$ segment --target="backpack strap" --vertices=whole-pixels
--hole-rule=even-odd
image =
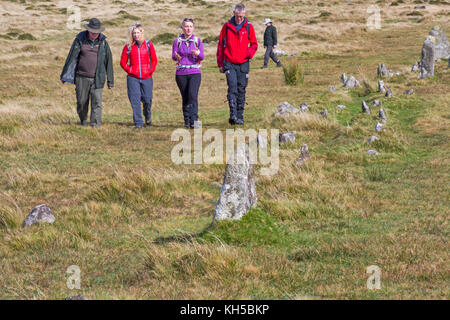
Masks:
[[[228,30],[228,22],[226,25],[225,37],[224,38],[224,43],[223,47],[226,47],[226,42]],[[252,25],[248,22],[246,26],[248,37],[249,42],[250,40],[250,25]]]
[[[150,47],[151,49],[151,44],[150,40],[146,40],[146,43],[148,51],[150,66],[151,69],[151,51]]]

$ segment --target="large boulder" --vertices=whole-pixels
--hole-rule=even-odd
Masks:
[[[346,88],[351,88],[360,87],[359,81],[357,80],[352,76],[350,76],[350,77],[346,79],[344,86]]]
[[[436,61],[437,61],[443,58],[444,59],[448,59],[450,56],[450,44],[448,39],[443,29],[440,25],[435,25],[429,33],[430,36],[434,37],[434,57]]]
[[[434,64],[435,60],[434,51],[434,44],[433,40],[434,40],[432,36],[429,36],[424,42],[422,49],[420,65],[420,71],[419,78],[423,79],[428,77],[430,76],[434,76]]]
[[[32,210],[24,221],[23,225],[24,227],[28,227],[34,224],[39,223],[48,223],[52,224],[55,220],[55,218],[51,211],[51,210],[47,205],[43,204],[41,204],[32,209]]]
[[[250,160],[250,155],[248,146],[245,144],[240,144],[235,152],[227,163],[222,187],[219,199],[215,211],[215,220],[239,220],[251,209],[249,208],[256,206],[257,200],[253,165]]]
[[[378,77],[392,77],[394,73],[393,72],[393,71],[387,68],[385,64],[379,64],[378,66],[377,73]]]

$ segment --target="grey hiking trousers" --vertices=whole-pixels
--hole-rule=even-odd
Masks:
[[[81,76],[76,76],[75,82],[76,86],[77,110],[80,119],[81,125],[87,125],[87,117],[89,109],[89,99],[91,102],[90,125],[96,127],[100,127],[101,122],[102,110],[102,88],[98,89],[95,88],[95,79]]]

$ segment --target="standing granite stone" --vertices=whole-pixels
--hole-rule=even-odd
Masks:
[[[450,58],[450,44],[448,39],[443,29],[440,25],[435,25],[429,33],[429,35],[433,36],[435,40],[434,45],[434,57],[437,62],[441,59],[446,59]]]
[[[382,102],[380,100],[376,99],[375,99],[372,104],[372,108],[373,107],[381,106],[382,104]]]
[[[281,144],[289,142],[293,142],[295,141],[295,137],[296,131],[292,131],[294,132],[280,133],[279,136],[279,143]]]
[[[332,85],[330,85],[329,88],[330,92],[335,93],[336,91],[334,86]]]
[[[64,299],[67,300],[88,300],[87,298],[81,295],[76,295],[78,296],[69,296],[66,298]]]
[[[298,165],[303,165],[310,157],[309,149],[308,148],[307,144],[304,144],[301,148],[300,154],[298,159],[297,162]]]
[[[380,139],[376,136],[373,136],[369,137],[367,141],[369,142],[367,143],[371,143],[377,140],[378,140]]]
[[[341,110],[345,109],[347,107],[344,105],[338,105],[337,108]]]
[[[423,79],[432,76],[434,76],[434,64],[435,60],[434,55],[434,44],[432,40],[430,35],[424,42],[422,49],[421,59],[420,64],[420,71],[419,78]]]
[[[365,101],[362,101],[362,112],[368,114],[372,113],[371,112],[369,107]]]
[[[291,105],[287,102],[283,102],[279,104],[275,113],[274,112],[274,116],[281,117],[288,117],[292,114],[295,114],[299,112],[300,110]]]
[[[392,77],[393,75],[393,71],[388,69],[385,64],[379,64],[378,67],[377,71],[378,77]]]
[[[385,129],[384,125],[378,122],[377,123],[375,126],[375,132],[379,133],[380,132],[384,130],[385,130]]]
[[[352,76],[350,76],[345,82],[344,87],[347,88],[351,88],[360,87],[359,81],[357,80]]]
[[[309,109],[308,105],[306,103],[302,103],[300,106],[300,111],[303,112],[307,112]]]
[[[222,187],[219,199],[215,211],[214,217],[218,220],[238,220],[250,210],[250,208],[256,206],[257,200],[256,190],[253,169],[253,165],[250,161],[249,149],[246,144],[238,145],[238,146],[236,151],[227,163]]]
[[[28,227],[36,223],[46,222],[52,224],[55,220],[55,218],[51,211],[51,210],[47,205],[43,204],[37,206],[30,212],[28,216],[25,220],[23,224],[24,227]]]
[[[340,78],[341,81],[344,85],[347,80],[347,77],[345,73],[343,73]]]
[[[413,94],[414,90],[413,89],[409,89],[405,91],[404,92],[405,95],[409,95]]]
[[[380,153],[375,150],[368,150],[367,153],[369,155],[379,155]]]
[[[380,93],[384,93],[386,92],[386,88],[385,87],[384,82],[383,80],[379,80],[378,83],[378,90]]]
[[[392,97],[393,95],[393,94],[389,86],[386,85],[385,87],[386,89],[385,97]]]
[[[381,120],[385,122],[387,120],[386,115],[384,109],[381,108],[379,111],[379,116]]]
[[[321,112],[319,113],[322,117],[326,119],[328,115],[328,112],[326,108]]]

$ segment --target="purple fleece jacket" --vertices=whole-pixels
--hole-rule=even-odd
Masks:
[[[202,40],[198,39],[195,45],[193,41],[183,42],[182,41],[178,47],[178,38],[176,38],[173,43],[172,54],[172,60],[177,61],[175,57],[175,52],[177,52],[182,58],[178,65],[193,65],[198,63],[202,60],[204,60],[204,50]],[[185,75],[201,73],[200,68],[177,68],[176,75]],[[198,57],[191,53],[191,51],[196,50],[197,43],[200,53]],[[184,38],[184,34],[182,34],[178,37]],[[194,35],[190,36],[193,40]],[[186,43],[188,43],[189,47],[186,46]]]

